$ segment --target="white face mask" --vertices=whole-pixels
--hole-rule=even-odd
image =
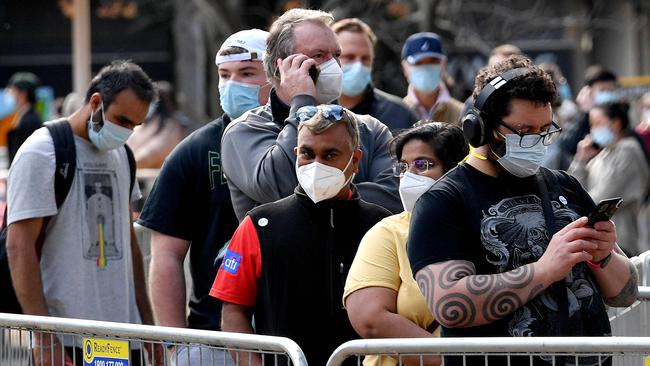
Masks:
[[[416,202],[420,196],[430,189],[436,181],[429,177],[415,174],[408,171],[405,172],[400,181],[399,190],[400,197],[405,211],[412,212]]]
[[[296,162],[296,166],[297,177],[301,187],[314,203],[329,199],[335,196],[341,191],[341,189],[353,179],[354,173],[346,181],[344,173],[351,164],[353,155],[352,155],[346,166],[343,170],[317,162],[304,165],[298,167]]]
[[[328,104],[340,97],[342,88],[342,78],[343,73],[341,68],[334,57],[319,66],[320,70],[316,84],[316,97],[315,97],[317,104]]]
[[[541,139],[537,144],[529,148],[522,148],[520,145],[520,136],[515,134],[505,134],[505,140],[506,151],[503,157],[499,158],[497,161],[505,170],[518,177],[522,178],[534,175],[538,170],[545,156],[548,147],[543,144]],[[523,139],[537,139],[539,136],[523,136]]]

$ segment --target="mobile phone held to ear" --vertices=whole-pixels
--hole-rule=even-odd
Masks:
[[[592,211],[588,216],[588,225],[593,226],[596,222],[603,221],[607,221],[611,219],[611,218],[620,206],[623,200],[619,197],[615,197],[617,198],[612,198],[601,200]]]
[[[318,66],[314,65],[310,67],[310,68],[308,71],[310,76],[314,83],[315,85],[318,79],[319,73],[320,72]]]

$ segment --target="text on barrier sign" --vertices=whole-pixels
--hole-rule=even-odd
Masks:
[[[84,366],[129,366],[129,341],[96,339],[92,338],[83,338],[83,344]]]

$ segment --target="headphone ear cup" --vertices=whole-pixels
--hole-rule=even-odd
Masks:
[[[466,139],[470,145],[474,147],[478,147],[484,145],[487,141],[485,134],[485,126],[480,115],[480,112],[472,108],[465,116],[462,121],[462,129]]]

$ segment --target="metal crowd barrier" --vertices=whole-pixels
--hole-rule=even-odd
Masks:
[[[426,365],[424,357],[433,355],[456,356],[462,359],[459,364],[504,365],[536,365],[539,358],[550,360],[553,365],[575,364],[580,365],[621,365],[623,361],[640,366],[644,364],[644,358],[650,355],[650,338],[646,337],[523,337],[515,339],[506,337],[494,337],[490,338],[446,338],[374,339],[349,341],[338,347],[327,362],[327,366],[339,366],[350,357],[356,357],[355,364],[361,365],[361,358],[366,355],[377,355],[392,356],[398,365],[404,364],[405,357],[414,356],[421,359],[419,365]],[[395,363],[384,362],[385,365],[391,365]]]
[[[636,265],[639,277],[639,301],[626,308],[610,308],[608,312],[613,336],[635,336],[650,337],[650,325],[648,317],[650,316],[650,291],[648,291],[650,283],[650,251],[646,251],[638,256],[630,259]]]
[[[112,366],[155,365],[187,365],[191,366],[216,365],[248,365],[256,357],[260,357],[263,365],[284,365],[307,366],[307,361],[302,351],[295,342],[287,338],[258,335],[142,325],[63,318],[21,315],[0,313],[0,365],[14,366],[31,365],[37,366],[50,365],[64,365],[66,360],[61,342],[77,348],[76,352],[66,348],[69,360],[74,365]],[[200,363],[182,350],[192,349],[204,359]],[[230,351],[239,351],[234,360],[226,353]],[[140,352],[144,348],[148,352]]]
[[[435,356],[455,356],[458,365],[538,365],[540,360],[546,360],[553,365],[596,365],[635,366],[650,365],[650,328],[648,323],[650,295],[650,285],[648,287],[650,251],[631,259],[638,269],[640,281],[638,301],[629,307],[622,309],[610,309],[610,322],[612,326],[612,337],[523,337],[515,339],[508,337],[473,338],[419,338],[397,339],[369,339],[349,341],[337,348],[328,361],[327,366],[338,366],[344,364],[352,364],[361,365],[364,356],[380,356],[378,365],[431,365]],[[346,362],[349,358],[353,358],[352,362]]]

